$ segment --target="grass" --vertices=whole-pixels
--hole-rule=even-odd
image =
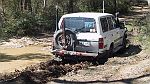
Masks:
[[[141,45],[142,50],[145,50],[150,51],[150,14],[147,14],[147,15],[138,19],[134,19],[134,20],[130,22],[131,23],[126,25],[128,32],[130,32],[130,36],[131,34],[130,39],[131,43],[134,44]]]
[[[128,31],[131,32],[133,28],[133,25],[129,24],[126,25]]]

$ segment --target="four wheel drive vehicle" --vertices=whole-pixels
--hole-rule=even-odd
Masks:
[[[126,30],[124,26],[119,24],[116,19],[112,14],[104,13],[73,13],[71,14],[67,14],[62,16],[58,24],[59,30],[55,32],[54,36],[53,49],[52,53],[57,57],[59,57],[64,58],[69,56],[71,57],[76,56],[76,57],[80,56],[93,57],[107,57],[107,55],[111,55],[113,53],[121,49],[125,48],[126,44]],[[108,53],[105,56],[104,54]]]

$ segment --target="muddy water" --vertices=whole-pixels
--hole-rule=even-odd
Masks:
[[[0,47],[0,73],[7,73],[15,71],[15,69],[17,69],[21,70],[28,66],[38,63],[39,63],[46,60],[51,59],[52,55],[48,49],[48,48],[41,46],[35,45],[37,46],[30,46],[19,48],[8,48]]]
[[[26,46],[28,47],[18,48],[6,48],[0,47],[0,53],[2,53],[8,55],[17,56],[25,54],[39,54],[50,55],[50,51],[46,50],[44,50],[44,47],[40,46]]]

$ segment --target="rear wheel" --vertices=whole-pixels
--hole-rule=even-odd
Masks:
[[[106,53],[100,54],[96,57],[96,63],[101,64],[103,64],[108,61],[108,58],[113,56],[113,50],[114,48],[112,43],[109,49]]]
[[[94,59],[97,60],[92,63],[96,64],[103,64],[108,61],[108,56],[107,58],[104,54],[103,56],[98,56]]]
[[[114,48],[112,43],[107,53],[107,58],[114,56],[113,55],[113,50]]]

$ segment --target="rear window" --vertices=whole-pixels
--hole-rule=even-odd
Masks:
[[[96,32],[96,23],[94,18],[90,18],[80,17],[68,17],[63,19],[65,20],[63,22],[65,23],[63,23],[65,28],[71,29],[71,30],[79,32]]]

